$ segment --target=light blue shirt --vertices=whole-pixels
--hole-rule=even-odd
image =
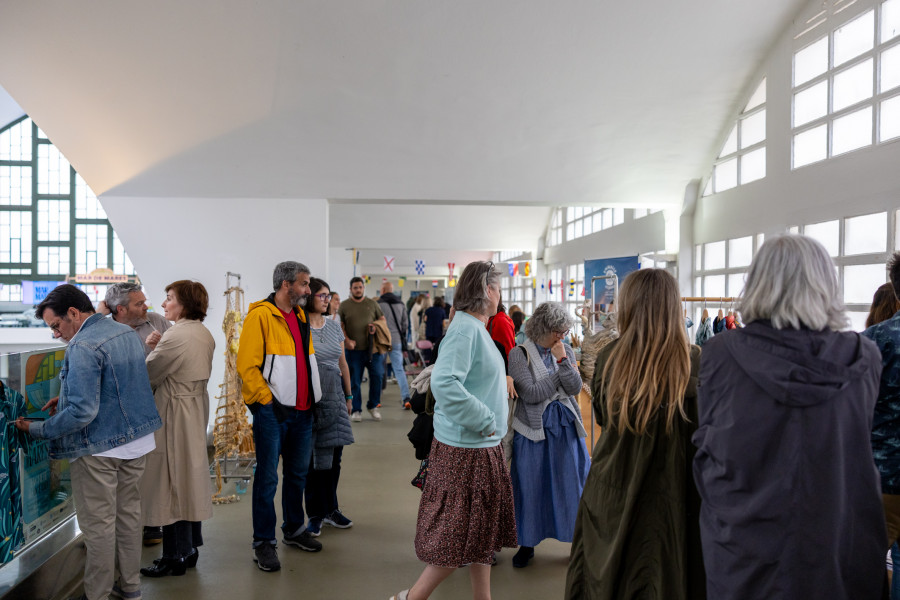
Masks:
[[[431,377],[431,389],[435,399],[434,426],[435,438],[442,443],[452,446],[474,448],[492,447],[498,445],[507,430],[508,406],[504,360],[482,321],[464,312],[457,312],[439,348],[439,355]]]

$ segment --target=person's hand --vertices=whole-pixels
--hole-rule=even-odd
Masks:
[[[347,400],[346,403],[347,411],[348,415],[351,415],[352,413],[352,404],[351,400]]]
[[[111,311],[105,301],[106,300],[101,300],[103,301],[100,301],[97,307],[97,312],[103,314],[103,315],[107,315],[111,314]]]
[[[161,334],[158,331],[154,331],[148,335],[144,343],[154,351],[161,338]]]
[[[41,409],[41,411],[48,411],[51,416],[55,415],[57,411],[57,405],[60,398],[57,396],[48,401]]]
[[[565,348],[561,340],[557,340],[550,349],[553,356],[558,362],[561,359],[566,357],[566,353]]]
[[[506,375],[507,390],[509,399],[517,398],[517,393],[514,385],[514,381],[512,377]]]
[[[29,433],[30,426],[30,422],[25,420],[24,417],[18,417],[14,422],[16,428],[26,433]]]
[[[354,340],[347,338],[344,342],[346,349],[350,350],[354,350],[356,346],[356,342]]]

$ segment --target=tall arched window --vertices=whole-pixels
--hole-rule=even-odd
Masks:
[[[60,152],[27,115],[0,129],[0,302],[29,302],[29,281],[64,281],[66,277],[90,272],[98,268],[108,268],[121,275],[135,275],[134,268],[96,196]],[[107,285],[81,285],[93,300],[102,299]]]

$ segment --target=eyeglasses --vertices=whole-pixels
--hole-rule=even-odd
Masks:
[[[59,333],[59,329],[63,321],[62,318],[55,323],[49,326],[52,332],[57,333]]]
[[[553,331],[554,334],[561,337],[564,337],[569,334],[570,330],[571,329],[568,329],[564,331]]]
[[[322,293],[320,294],[315,294],[314,297],[319,299],[323,301],[326,301],[333,295],[329,293],[329,294]]]

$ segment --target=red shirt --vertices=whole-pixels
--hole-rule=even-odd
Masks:
[[[514,325],[511,318],[504,312],[499,312],[488,321],[487,327],[493,340],[499,342],[504,348],[505,352],[508,358],[509,352],[516,346],[515,339]]]
[[[289,312],[284,312],[279,308],[287,323],[295,343],[295,351],[297,366],[297,383],[298,385],[295,408],[299,410],[308,410],[310,407],[309,388],[309,380],[306,362],[306,355],[297,317],[293,311]]]

